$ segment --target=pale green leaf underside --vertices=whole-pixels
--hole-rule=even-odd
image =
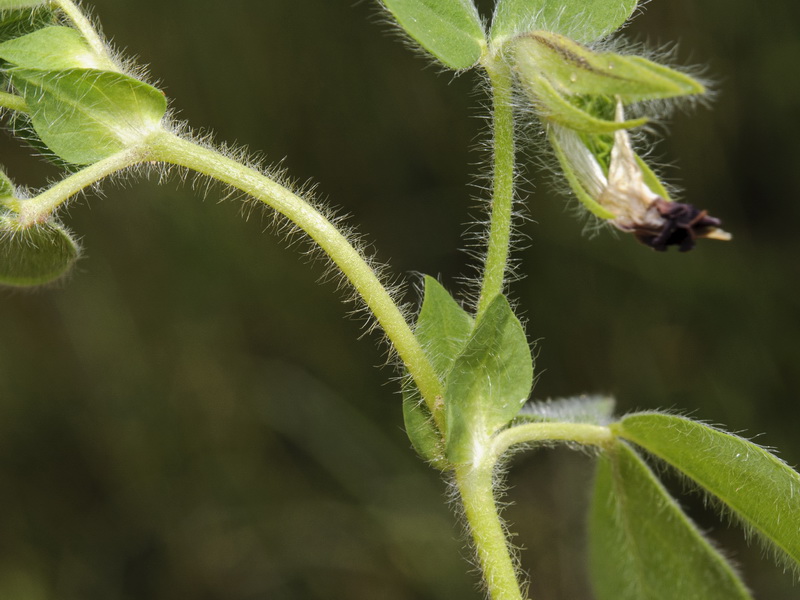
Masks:
[[[72,69],[64,71],[50,71],[15,68],[10,71],[13,83],[21,92],[31,110],[33,128],[50,150],[64,160],[74,164],[90,164],[137,144],[160,127],[160,122],[166,110],[166,99],[158,89],[120,73],[87,69]]]
[[[94,67],[98,66],[98,60],[78,31],[69,27],[57,26],[53,26],[40,29],[32,33],[4,42],[0,45],[0,58],[20,67],[32,69],[55,70]]]
[[[615,405],[613,397],[594,395],[583,395],[573,397],[542,401],[537,401],[526,403],[516,417],[516,422],[546,422],[581,423],[599,425],[605,425],[611,421]]]
[[[446,449],[448,458],[455,463],[470,461],[474,437],[487,438],[514,418],[527,400],[532,385],[533,375],[532,357],[523,328],[507,301],[502,295],[498,295],[492,302],[476,326],[462,353],[456,360],[447,378],[445,388],[445,402],[447,429]]]
[[[590,567],[597,600],[744,600],[752,598],[745,587],[719,552],[715,550],[683,512],[645,464],[625,443],[619,443],[610,452],[599,459],[590,516]]]
[[[565,35],[580,42],[591,42],[610,34],[620,28],[633,12],[637,4],[637,0],[498,0],[491,30],[491,38],[493,42],[527,32],[537,30],[551,31]]]
[[[383,0],[386,7],[405,31],[425,49],[446,66],[456,70],[465,69],[474,65],[480,58],[485,39],[485,35],[480,18],[472,0]]]
[[[618,435],[630,440],[668,463],[689,477],[726,505],[747,527],[760,535],[777,550],[791,559],[795,564],[800,563],[800,475],[768,451],[746,440],[682,417],[653,413],[627,416],[614,426]]]
[[[19,287],[27,287],[45,284],[55,280],[67,273],[79,256],[79,248],[67,230],[57,224],[37,225],[27,229],[18,230],[8,217],[0,217],[0,285]]]

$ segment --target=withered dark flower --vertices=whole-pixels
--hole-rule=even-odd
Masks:
[[[656,250],[663,251],[674,244],[683,252],[693,248],[697,238],[728,240],[732,237],[720,228],[720,220],[708,215],[707,211],[698,209],[689,204],[672,202],[663,186],[652,172],[633,150],[628,129],[619,129],[613,133],[613,141],[607,166],[602,165],[583,137],[573,130],[555,125],[550,125],[550,137],[568,180],[579,199],[597,216],[606,220],[620,230],[634,234],[638,240]],[[616,121],[624,122],[622,103],[617,102]]]
[[[674,202],[668,202],[661,198],[656,198],[653,202],[653,207],[664,220],[659,230],[648,226],[634,226],[633,233],[638,240],[658,251],[666,251],[670,245],[676,245],[681,252],[688,251],[695,247],[696,239],[701,238],[729,240],[731,236],[720,229],[721,223],[719,219],[709,216],[707,210],[700,210],[690,204]]]

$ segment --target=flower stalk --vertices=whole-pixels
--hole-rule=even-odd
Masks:
[[[516,154],[513,107],[513,74],[505,62],[490,58],[484,65],[490,82],[492,98],[492,134],[493,166],[491,212],[482,284],[477,310],[477,319],[481,316],[495,297],[503,292],[507,272],[511,238],[514,195]]]

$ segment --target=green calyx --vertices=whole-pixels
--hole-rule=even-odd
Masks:
[[[594,51],[560,34],[543,31],[535,31],[519,36],[509,44],[513,49],[512,59],[520,84],[530,97],[542,119],[571,129],[593,133],[606,133],[619,129],[628,129],[644,124],[647,119],[621,120],[615,119],[613,110],[598,108],[597,98],[606,99],[606,107],[616,101],[626,105],[638,102],[703,94],[706,90],[700,82],[684,74],[639,56]]]

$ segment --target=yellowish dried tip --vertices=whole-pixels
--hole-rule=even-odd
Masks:
[[[728,241],[732,240],[732,234],[728,232],[718,228],[714,228],[701,236],[706,239],[710,239],[722,241]]]

